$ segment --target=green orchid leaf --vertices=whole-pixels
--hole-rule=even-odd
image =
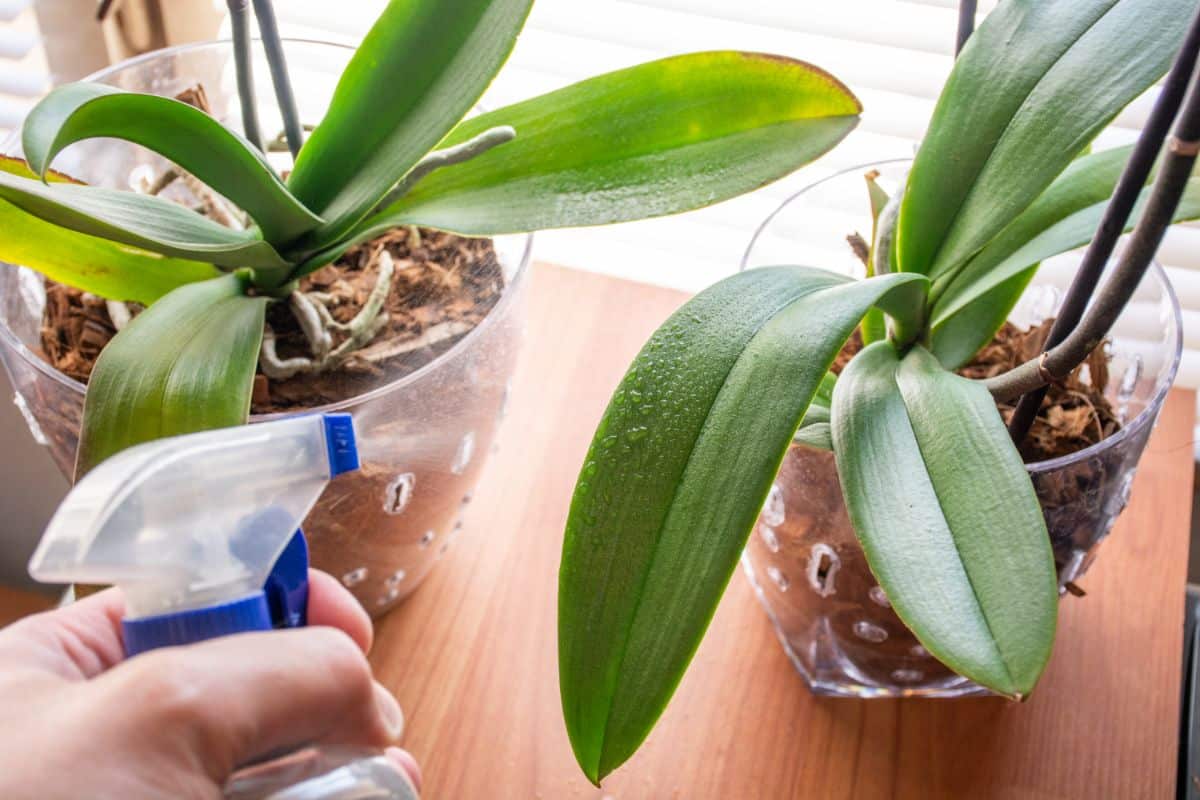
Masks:
[[[849,514],[869,564],[894,609],[929,652],[953,670],[1001,694],[1017,698],[1030,694],[1049,659],[1056,624],[1057,580],[1048,533],[1032,483],[986,388],[944,370],[932,354],[918,346],[900,360],[891,344],[882,341],[863,350],[844,370],[834,392],[832,435],[838,470]]]
[[[210,279],[220,274],[217,269],[207,263],[169,258],[63,228],[45,221],[0,198],[0,261],[29,267],[54,280],[109,299],[150,304],[171,290],[186,283]],[[24,162],[18,159],[0,156],[0,172],[31,179],[37,178]],[[50,179],[62,182],[65,178],[51,174]]]
[[[827,408],[831,406],[833,393],[838,375],[830,371],[823,376],[816,393],[813,399],[813,403],[822,405]]]
[[[0,171],[0,198],[45,221],[78,232],[166,255],[201,261],[228,268],[250,267],[269,273],[286,273],[288,265],[256,231],[241,231],[224,227],[186,208],[158,197],[67,183],[46,184]]]
[[[982,293],[931,328],[929,348],[946,369],[956,370],[968,363],[985,346],[989,344],[1008,318],[1036,273],[1040,263],[1028,267]]]
[[[876,250],[879,244],[879,220],[880,216],[889,203],[890,197],[877,181],[878,172],[870,172],[865,176],[872,219],[872,228],[866,266],[866,273],[868,277],[875,275]],[[860,328],[863,343],[867,344],[884,339],[887,335],[886,321],[881,310],[873,308],[867,312]]]
[[[1029,272],[1030,267],[1048,258],[1086,245],[1094,235],[1107,206],[1106,200],[1069,214],[1034,236],[1013,252],[1002,258],[972,283],[961,285],[956,281],[936,308],[931,325],[936,353],[948,367],[957,368],[988,342],[1004,321],[999,312],[1006,303],[1009,311],[1019,297],[1019,292],[1013,294],[1021,276]],[[1190,178],[1172,220],[1176,222],[1200,219],[1200,178]],[[1143,190],[1125,228],[1132,231],[1152,191],[1149,187]],[[978,257],[993,261],[990,244]]]
[[[793,443],[821,450],[833,451],[832,428],[830,422],[804,422],[793,438]]]
[[[327,115],[305,144],[287,182],[295,195],[330,222],[320,237],[325,243],[363,216],[468,113],[506,60],[528,14],[533,0],[391,0],[356,52],[338,84]]]
[[[412,191],[364,222],[364,229],[379,230],[398,224],[419,224],[474,236],[613,223],[675,213],[708,205],[759,187],[784,176],[828,151],[856,125],[861,108],[856,98],[832,76],[808,64],[774,56],[724,51],[677,56],[596,77],[548,94],[468,120],[453,131],[444,144],[460,144],[497,125],[515,128],[515,140],[466,162],[438,170],[416,184]]]
[[[829,406],[822,403],[819,398],[814,397],[807,410],[801,424],[801,427],[829,422],[831,418],[831,411]]]
[[[804,415],[800,427],[793,438],[793,443],[829,451],[833,449],[830,426],[832,397],[833,391],[836,385],[837,375],[829,370],[822,379]],[[873,308],[867,312],[876,311],[879,309]]]
[[[943,91],[909,177],[899,223],[899,267],[936,277],[953,273],[1038,197],[1117,113],[1164,74],[1175,56],[1194,12],[1193,0],[1007,0],[986,18],[962,52]]]
[[[232,274],[178,288],[133,319],[101,352],[88,385],[76,469],[77,479],[106,458],[132,445],[169,436],[241,424],[248,420],[253,380],[263,333],[266,298],[246,296],[246,283],[241,275]]]
[[[33,108],[24,125],[22,138],[25,155],[34,171],[43,176],[57,154],[73,142],[96,137],[117,138],[147,147],[183,168],[247,212],[262,230],[265,239],[281,246],[321,224],[321,219],[304,207],[288,190],[264,156],[254,146],[198,108],[170,98],[126,92],[98,83],[77,83],[57,88]]]
[[[833,358],[869,307],[899,289],[929,286],[922,276],[896,274],[856,282],[832,273],[800,267],[773,267],[742,272],[707,289],[676,312],[647,343],[616,391],[596,433],[577,484],[568,519],[559,576],[559,658],[561,695],[569,736],[582,770],[594,783],[626,760],[645,738],[676,687],[713,614],[786,451]]]

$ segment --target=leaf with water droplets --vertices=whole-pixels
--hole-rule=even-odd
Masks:
[[[559,578],[559,659],[563,710],[574,751],[587,776],[595,782],[625,761],[639,746],[666,705],[702,637],[762,507],[790,441],[837,352],[871,306],[913,301],[914,290],[929,287],[924,276],[894,274],[857,282],[832,273],[799,267],[774,267],[743,272],[706,290],[673,315],[647,343],[617,391],[627,402],[609,404],[585,463],[597,463],[595,475],[581,476],[568,519]],[[635,386],[642,397],[635,412],[627,401]],[[627,441],[627,450],[611,448],[610,440]]]

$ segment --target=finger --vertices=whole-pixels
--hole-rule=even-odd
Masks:
[[[20,659],[26,665],[50,671],[68,680],[88,680],[112,668],[125,658],[121,620],[124,614],[124,600],[120,590],[113,588],[86,597],[64,607],[30,616],[0,631],[0,658]],[[370,618],[350,593],[328,573],[310,569],[309,623],[314,625],[338,628],[352,638],[363,652],[369,651],[374,636]]]
[[[340,629],[353,639],[364,653],[369,652],[373,639],[372,623],[367,613],[349,591],[330,575],[318,570],[309,570],[309,590],[308,623],[313,626],[326,626]]]
[[[417,761],[409,752],[397,747],[390,747],[385,751],[388,758],[408,777],[416,792],[420,793],[422,782],[422,775]]]
[[[87,680],[113,667],[124,659],[121,619],[124,613],[124,599],[119,589],[108,589],[63,607],[26,617],[0,632],[0,659],[18,659],[25,665],[50,671],[68,680]]]
[[[310,744],[380,747],[394,742],[402,732],[403,718],[396,700],[373,680],[364,654],[346,634],[325,626],[302,629],[237,635],[183,647],[162,649],[136,657],[95,681],[104,685],[115,718],[126,736],[143,737],[151,730],[158,746],[173,749],[169,756],[190,764],[198,762],[216,782],[225,781],[235,767],[275,753]],[[171,731],[172,737],[160,737],[162,731]],[[131,708],[130,697],[139,698]]]

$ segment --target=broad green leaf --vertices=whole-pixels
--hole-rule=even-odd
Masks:
[[[793,436],[836,353],[870,307],[900,289],[929,286],[921,275],[892,275],[855,282],[825,271],[796,267],[774,267],[748,271],[718,283],[682,307],[650,338],[616,391],[595,436],[579,478],[569,514],[559,575],[559,665],[564,715],[575,754],[586,775],[595,782],[627,759],[643,740],[665,706],[704,633]]]
[[[219,276],[219,271],[209,264],[165,257],[53,225],[0,198],[0,261],[29,267],[54,280],[109,299],[140,302],[148,305],[178,286]],[[36,177],[22,160],[0,156],[0,172],[32,179]]]
[[[1165,73],[1175,55],[1194,12],[1194,0],[1005,0],[985,19],[962,52],[943,91],[909,177],[899,225],[899,267],[937,277],[957,269],[1031,203],[1118,112]]]
[[[1027,208],[960,269],[951,274],[942,275],[934,280],[931,297],[935,317],[958,297],[971,291],[979,282],[1007,258],[1051,227],[1076,213],[1097,205],[1106,206],[1132,151],[1132,145],[1078,158]]]
[[[130,446],[163,437],[240,424],[248,420],[252,387],[263,332],[266,298],[245,296],[246,285],[242,275],[232,274],[178,288],[140,314],[104,348],[94,368],[87,391],[76,468],[76,479],[106,458]]]
[[[0,171],[0,198],[45,221],[78,232],[166,255],[201,261],[228,268],[249,267],[269,273],[287,271],[288,265],[256,231],[240,231],[224,227],[186,208],[158,197],[67,183],[46,184]]]
[[[1057,606],[1057,581],[1049,537],[1032,483],[986,388],[944,370],[933,356],[918,345],[901,361],[890,343],[880,342],[865,349],[843,370],[834,393],[832,436],[839,474],[850,517],[872,570],[896,612],[931,654],[955,671],[999,693],[1014,697],[1028,696],[1044,669],[1053,643]]]
[[[397,224],[419,224],[475,236],[612,223],[675,213],[705,206],[757,188],[786,175],[832,148],[856,125],[861,108],[856,98],[831,75],[801,62],[767,55],[722,51],[667,58],[586,80],[555,92],[473,118],[456,128],[444,144],[458,144],[496,126],[512,126],[517,139],[467,162],[436,171],[418,183],[411,192],[363,223],[365,228],[378,229]]]
[[[532,0],[391,0],[356,52],[338,84],[327,115],[302,148],[288,183],[295,195],[329,221],[325,241],[368,212],[470,110],[506,60],[532,4]]]
[[[24,124],[22,138],[24,153],[34,171],[43,176],[58,152],[74,142],[95,137],[117,138],[147,147],[183,168],[246,211],[262,230],[265,239],[281,246],[314,228],[322,221],[291,195],[265,157],[254,146],[198,108],[170,98],[127,92],[97,83],[77,83],[58,87],[34,107]]]
[[[992,287],[931,328],[929,348],[946,369],[955,370],[970,362],[977,352],[989,343],[1004,324],[1037,271],[1040,264],[1035,264]]]

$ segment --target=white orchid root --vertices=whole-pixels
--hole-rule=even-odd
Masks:
[[[388,251],[382,250],[378,258],[378,275],[374,286],[366,302],[355,317],[348,323],[336,322],[326,304],[332,299],[323,294],[294,291],[290,297],[290,306],[310,346],[311,357],[295,357],[284,360],[278,357],[274,331],[268,326],[265,330],[260,355],[260,367],[268,379],[285,380],[300,374],[318,374],[339,367],[374,339],[390,320],[383,308],[392,285],[395,271],[394,261]],[[347,333],[346,338],[334,349],[331,330]]]
[[[108,315],[115,331],[119,332],[124,329],[132,319],[132,312],[126,303],[120,301],[110,300],[106,300],[105,304]]]

